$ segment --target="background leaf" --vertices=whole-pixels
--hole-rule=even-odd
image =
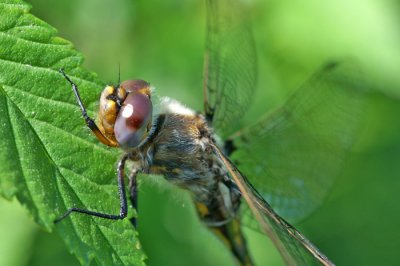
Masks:
[[[0,125],[0,135],[1,141],[0,160],[4,163],[0,164],[0,193],[9,200],[15,196],[26,206],[38,224],[48,231],[55,229],[64,239],[70,251],[74,253],[82,263],[87,264],[94,258],[100,265],[142,265],[145,257],[141,250],[137,235],[128,220],[113,222],[80,215],[73,215],[55,226],[53,220],[73,206],[110,213],[119,213],[119,205],[114,166],[119,153],[99,145],[86,129],[68,84],[57,70],[62,67],[80,87],[82,97],[91,110],[100,90],[103,86],[95,76],[82,68],[82,56],[75,51],[70,43],[56,36],[56,30],[29,13],[29,6],[21,1],[0,1]]]

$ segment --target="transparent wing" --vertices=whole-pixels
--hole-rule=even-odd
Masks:
[[[250,102],[256,85],[257,66],[255,45],[248,19],[248,13],[244,4],[239,1],[219,0],[221,1],[207,0],[207,24],[206,47],[204,63],[204,105],[206,117],[221,137],[227,136],[235,130],[232,126],[231,122],[241,118]]]
[[[265,200],[270,204],[278,214],[293,222],[308,216],[313,210],[321,204],[343,166],[346,157],[358,133],[360,116],[364,98],[356,75],[357,69],[351,63],[341,64],[331,63],[314,75],[297,90],[282,107],[254,125],[239,132],[231,140],[236,150],[232,155],[232,159],[242,172],[246,173],[251,183]]]
[[[333,265],[333,263],[322,253],[306,238],[299,232],[276,213],[257,191],[249,184],[247,180],[240,172],[221,152],[215,145],[214,148],[214,152],[220,157],[233,180],[234,180],[254,217],[257,220],[262,231],[267,234],[280,253],[287,265]]]

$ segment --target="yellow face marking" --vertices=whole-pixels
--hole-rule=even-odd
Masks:
[[[116,102],[112,100],[107,100],[107,101],[104,108],[105,111],[112,110],[116,110]]]
[[[98,126],[99,129],[106,139],[113,143],[113,146],[117,142],[115,138],[114,126],[117,118],[119,109],[118,108],[118,103],[122,103],[126,98],[127,94],[124,88],[120,87],[116,88],[113,86],[106,86],[103,90],[100,97],[99,111],[97,116]],[[113,96],[111,100],[110,96]]]
[[[106,96],[113,94],[114,90],[114,87],[112,86],[108,86],[103,90],[103,94],[104,93],[108,94]]]
[[[120,87],[119,86],[117,93],[117,97],[120,99],[125,99],[127,95],[126,90],[124,88]]]
[[[104,108],[103,120],[105,120],[109,123],[114,123],[115,120],[117,115],[117,107],[116,102],[112,101],[113,100],[108,100],[105,105]]]

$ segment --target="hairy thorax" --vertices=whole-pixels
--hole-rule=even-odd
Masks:
[[[164,107],[159,115],[157,119],[158,123],[155,133],[150,145],[145,146],[142,150],[143,157],[147,166],[144,170],[149,173],[162,175],[169,181],[182,188],[189,190],[197,201],[206,203],[217,188],[218,182],[222,179],[225,174],[220,160],[213,152],[211,145],[213,142],[212,132],[203,116],[192,111],[180,105],[176,102],[168,99],[163,101]]]
[[[152,162],[148,172],[163,175],[166,179],[175,184],[192,192],[197,200],[203,201],[211,197],[208,194],[214,190],[217,182],[223,175],[221,163],[214,154],[210,145],[212,140],[211,133],[203,117],[199,115],[192,116],[176,114],[166,114],[162,129],[154,141]]]
[[[163,175],[167,180],[180,187],[189,191],[192,196],[201,219],[209,225],[215,226],[225,223],[235,216],[240,203],[240,196],[237,189],[233,187],[221,160],[214,152],[212,147],[215,143],[212,130],[208,125],[203,115],[194,112],[175,101],[167,99],[162,104],[161,112],[155,119],[147,144],[141,147],[138,154],[141,167],[145,173]]]

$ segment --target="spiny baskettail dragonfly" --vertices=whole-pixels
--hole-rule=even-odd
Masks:
[[[161,98],[158,112],[153,114],[152,89],[148,82],[141,80],[128,80],[113,86],[106,86],[101,95],[97,123],[88,116],[75,83],[61,70],[64,76],[71,85],[87,125],[101,142],[107,146],[123,148],[124,154],[116,167],[120,201],[120,213],[116,215],[75,208],[70,209],[55,222],[59,222],[73,212],[115,220],[124,219],[127,215],[127,199],[124,180],[125,163],[131,160],[133,166],[129,178],[129,196],[134,208],[137,208],[137,178],[138,173],[162,175],[170,182],[189,191],[201,220],[223,240],[241,265],[253,265],[241,227],[245,216],[257,224],[257,229],[268,235],[288,265],[308,265],[317,264],[330,265],[334,264],[304,236],[284,219],[296,221],[306,216],[321,204],[339,171],[356,136],[356,115],[359,104],[357,94],[351,90],[352,82],[342,76],[342,65],[335,63],[328,64],[305,82],[280,108],[262,117],[255,123],[235,132],[232,125],[238,121],[249,107],[256,87],[257,73],[257,58],[255,44],[248,17],[240,2],[224,0],[217,1],[207,0],[207,29],[204,65],[204,113],[199,113],[168,97]],[[132,218],[132,222],[136,227],[136,218]]]

